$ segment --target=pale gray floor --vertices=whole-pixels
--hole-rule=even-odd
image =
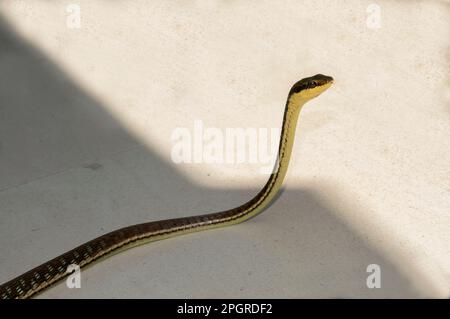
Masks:
[[[197,9],[185,8],[189,14],[176,16],[175,8],[154,8],[146,17],[145,4],[107,6],[81,4],[86,16],[97,16],[96,22],[86,19],[85,31],[75,34],[63,28],[53,32],[56,19],[43,18],[46,9],[53,18],[65,11],[53,5],[34,3],[24,8],[2,5],[5,13],[0,18],[0,277],[1,283],[77,245],[113,229],[135,223],[215,211],[236,206],[255,194],[265,178],[244,166],[223,168],[219,165],[174,165],[170,158],[170,132],[177,126],[191,127],[194,119],[201,118],[214,127],[279,126],[285,94],[295,74],[309,75],[316,70],[336,76],[342,83],[305,112],[285,189],[276,202],[262,214],[244,224],[155,243],[125,252],[82,272],[82,289],[68,289],[63,282],[40,296],[47,298],[150,298],[353,297],[448,297],[450,288],[449,212],[450,202],[448,178],[450,108],[445,95],[450,79],[443,57],[450,53],[439,48],[448,34],[442,12],[449,12],[448,5],[438,2],[411,13],[421,28],[435,15],[434,33],[408,34],[403,59],[396,60],[396,51],[383,53],[385,46],[395,48],[408,29],[407,23],[389,26],[411,9],[385,1],[387,40],[368,34],[377,45],[354,55],[341,47],[346,43],[358,49],[356,41],[365,41],[352,21],[359,9],[342,8],[343,21],[336,22],[337,36],[311,30],[304,42],[317,49],[306,51],[294,38],[311,23],[301,12],[286,21],[270,16],[271,4],[263,4],[259,9],[266,20],[259,20],[260,14],[250,15],[247,32],[253,36],[244,41],[254,58],[237,62],[237,71],[230,67],[244,49],[217,54],[224,40],[216,40],[213,32],[191,20]],[[375,263],[382,268],[382,289],[366,288],[366,266]],[[179,62],[177,54],[211,35],[211,40]],[[424,40],[424,55],[407,56],[409,44]],[[125,8],[124,17],[117,20],[117,28],[108,29],[108,18]],[[268,39],[282,39],[286,37],[283,50],[269,50]],[[324,5],[316,17],[335,14],[336,8]],[[347,61],[365,55],[344,69],[332,56]],[[246,16],[248,8],[226,8]],[[221,85],[211,84],[213,68]],[[369,57],[372,50],[379,50],[379,61]],[[266,79],[250,81],[253,71]],[[205,13],[204,25],[216,25]],[[360,84],[347,80],[359,73],[368,75],[354,78]],[[297,48],[299,57],[284,54]],[[226,83],[224,72],[237,79]],[[185,34],[190,45],[179,44]],[[302,68],[302,61],[308,58],[312,63]],[[436,52],[433,61],[427,58],[430,51]],[[173,30],[163,24],[173,20]],[[230,42],[240,33],[230,32]],[[243,89],[233,95],[234,85]],[[216,12],[217,22],[225,17]],[[156,30],[155,20],[164,25]],[[21,22],[17,12],[27,17]],[[293,24],[299,14],[298,26]]]

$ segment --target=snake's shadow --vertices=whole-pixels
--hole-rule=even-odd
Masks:
[[[0,18],[0,148],[0,282],[5,281],[73,247],[107,231],[133,223],[208,212],[234,207],[253,196],[258,190],[249,188],[231,189],[206,188],[185,177],[149,148],[142,145],[107,112],[104,106],[79,87],[61,69],[38,50],[22,39]],[[83,289],[69,290],[62,284],[44,293],[43,297],[390,297],[413,297],[422,296],[413,288],[416,284],[408,274],[408,265],[396,266],[385,253],[368,245],[362,236],[344,221],[342,207],[326,199],[323,192],[333,190],[324,181],[295,189],[287,189],[269,209],[249,222],[232,227],[190,235],[141,247],[111,258],[83,273]],[[366,266],[374,263],[379,264],[383,272],[382,289],[368,289],[366,285]],[[350,203],[345,209],[356,209]]]

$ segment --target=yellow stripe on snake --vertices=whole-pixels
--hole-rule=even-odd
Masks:
[[[150,222],[131,226],[116,230],[92,240],[57,257],[11,280],[0,286],[0,298],[6,299],[15,298],[28,298],[40,292],[69,275],[66,271],[68,266],[74,264],[80,267],[85,267],[129,248],[150,242],[193,232],[241,223],[256,215],[266,208],[280,189],[286,174],[293,146],[297,121],[300,111],[305,103],[316,97],[330,87],[334,80],[330,77],[319,74],[308,78],[305,78],[295,83],[289,92],[285,108],[278,152],[278,159],[273,172],[260,192],[253,198],[241,206],[225,211],[202,215]]]

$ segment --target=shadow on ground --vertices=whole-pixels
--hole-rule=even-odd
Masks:
[[[0,19],[0,275],[3,282],[97,235],[129,224],[227,209],[243,202],[256,193],[257,189],[228,189],[204,188],[185,178],[147,147],[143,146],[120,125],[101,104],[81,89],[57,66],[35,48],[18,37],[4,20]],[[70,292],[61,284],[42,296],[55,297],[283,297],[421,297],[408,275],[408,267],[399,270],[382,252],[371,247],[340,218],[343,214],[334,203],[327,200],[322,192],[332,188],[321,185],[309,185],[302,188],[286,190],[269,209],[249,222],[231,227],[187,236],[138,248],[112,258],[86,271],[84,289]],[[366,266],[373,263],[380,265],[383,272],[382,289],[368,289],[366,285]]]

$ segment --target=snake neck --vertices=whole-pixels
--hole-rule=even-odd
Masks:
[[[250,218],[258,214],[268,206],[280,190],[284,179],[286,175],[290,160],[294,142],[295,133],[299,115],[302,107],[307,102],[297,99],[288,98],[285,109],[282,124],[278,150],[277,159],[273,171],[265,185],[256,196],[246,203],[233,210],[233,224],[241,222]],[[224,214],[228,214],[232,211],[228,211]]]
[[[299,101],[295,100],[288,99],[285,109],[280,137],[279,147],[278,151],[277,160],[275,164],[274,170],[268,182],[269,184],[272,179],[276,180],[273,182],[280,187],[286,175],[290,160],[293,148],[295,138],[295,134],[299,116],[301,109],[305,102],[299,103]]]

